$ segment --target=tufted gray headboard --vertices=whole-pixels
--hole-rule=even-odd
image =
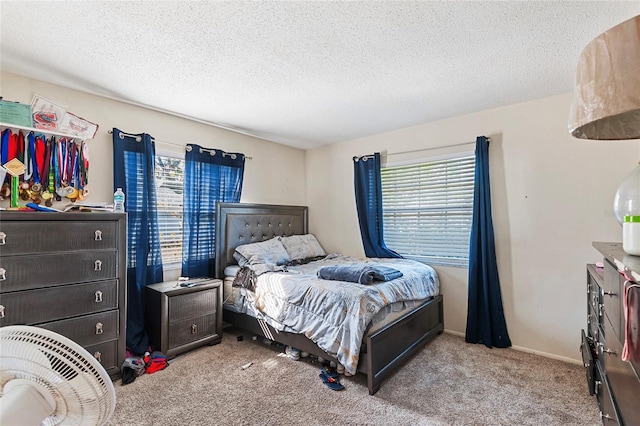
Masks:
[[[267,240],[277,236],[288,236],[296,234],[308,234],[308,208],[304,206],[272,205],[260,204],[231,203],[216,203],[215,244],[216,265],[215,272],[216,278],[223,278],[225,266],[236,264],[233,255],[235,248],[240,245]]]

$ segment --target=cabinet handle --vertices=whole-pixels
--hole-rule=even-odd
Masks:
[[[609,355],[614,355],[618,354],[614,351],[610,349],[606,349],[602,351],[603,355],[605,353]]]
[[[611,296],[609,297],[617,296],[617,293],[612,292],[608,291],[604,291],[604,295]]]
[[[2,305],[0,305],[0,318],[4,318],[5,316],[5,307]]]
[[[0,245],[5,245],[6,243],[6,233],[0,231]]]
[[[102,261],[100,260],[96,260],[94,263],[94,271],[102,271]]]
[[[103,300],[103,293],[99,290],[95,292],[95,302],[98,303],[102,302]]]
[[[191,329],[191,334],[196,334],[197,332],[197,326],[196,324],[192,324]]]
[[[100,230],[96,230],[95,233],[95,241],[102,241],[102,231]]]
[[[98,335],[103,333],[103,324],[99,322],[95,324],[95,334]]]
[[[101,352],[97,351],[94,353],[94,357],[100,362],[101,362]]]
[[[5,281],[6,279],[6,269],[2,268],[0,268],[0,281]]]

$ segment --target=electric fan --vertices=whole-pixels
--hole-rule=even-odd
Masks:
[[[30,326],[8,326],[0,328],[0,386],[1,390],[0,405],[0,425],[5,426],[47,425],[68,424],[102,425],[110,418],[115,408],[115,390],[107,373],[100,363],[88,352],[78,344],[67,338],[49,330]]]

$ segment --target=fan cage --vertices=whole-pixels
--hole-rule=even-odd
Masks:
[[[2,387],[11,379],[26,379],[36,382],[49,390],[56,403],[55,412],[44,420],[43,424],[50,426],[61,424],[70,425],[83,424],[100,425],[106,423],[115,409],[115,392],[111,381],[105,369],[89,352],[73,341],[52,331],[32,326],[9,326],[0,328],[0,383]]]

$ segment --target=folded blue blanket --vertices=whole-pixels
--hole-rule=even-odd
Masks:
[[[353,282],[363,284],[370,284],[376,281],[387,281],[404,276],[402,272],[393,268],[379,265],[337,265],[324,267],[317,271],[317,276],[322,279]]]

